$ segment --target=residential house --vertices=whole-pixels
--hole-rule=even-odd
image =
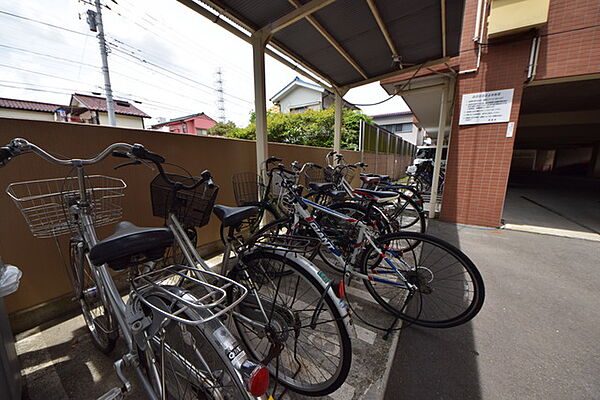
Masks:
[[[69,106],[61,106],[57,111],[59,121],[88,123],[102,125],[109,125],[108,120],[107,103],[104,97],[80,94],[76,93],[71,96],[71,100]],[[140,129],[145,129],[144,122],[144,118],[150,118],[150,116],[128,102],[123,100],[115,99],[114,102],[116,122],[116,126]]]
[[[57,104],[23,100],[4,98],[0,98],[0,117],[9,118],[27,119],[36,120],[55,121],[55,112],[61,105]]]
[[[419,146],[423,144],[424,135],[424,131],[416,125],[416,120],[411,111],[401,112],[372,115],[373,121],[374,123],[391,132],[401,137],[405,140],[414,145]]]
[[[189,115],[163,122],[152,126],[153,129],[176,133],[196,135],[206,135],[209,129],[215,126],[218,123],[203,112],[195,114]]]
[[[334,105],[335,95],[321,86],[313,83],[307,82],[297,77],[274,95],[270,100],[275,106],[279,107],[280,112],[285,113],[297,113],[309,110],[324,110]],[[350,109],[358,109],[356,106],[344,100],[344,107]]]
[[[0,98],[0,117],[51,121],[84,123],[104,125],[108,125],[108,117],[106,103],[106,99],[102,97],[80,94],[73,94],[69,105],[64,105],[6,98]],[[140,129],[144,129],[144,119],[151,117],[125,100],[115,100],[116,126]]]

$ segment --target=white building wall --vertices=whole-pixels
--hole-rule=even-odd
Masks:
[[[116,114],[116,126],[120,127],[129,128],[140,129],[144,129],[143,118],[134,116]],[[109,125],[108,118],[108,114],[104,112],[99,112],[100,125]]]
[[[32,120],[55,121],[53,113],[24,110],[4,108],[0,108],[0,117],[8,118],[27,119]]]
[[[286,113],[290,112],[291,109],[301,107],[307,107],[313,109],[321,109],[321,97],[322,95],[320,91],[302,87],[296,87],[281,100],[280,103],[281,112]]]

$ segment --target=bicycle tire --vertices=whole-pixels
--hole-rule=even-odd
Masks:
[[[273,377],[284,386],[297,393],[307,396],[324,396],[333,392],[341,386],[349,373],[352,355],[351,340],[343,318],[336,305],[336,298],[303,266],[292,258],[300,259],[296,255],[288,257],[273,252],[257,251],[244,256],[241,263],[230,271],[230,277],[241,283],[252,281],[252,285],[257,291],[265,312],[269,315],[268,328],[258,329],[234,314],[233,319],[241,339],[252,358],[263,361],[269,353],[271,343],[266,335],[271,335],[284,344],[284,348],[275,360],[267,366]],[[243,316],[264,320],[254,293],[250,294],[237,308]],[[295,295],[282,294],[283,288],[291,289]],[[332,372],[324,369],[328,362],[334,367]],[[277,302],[277,299],[292,299],[289,305],[287,301]],[[301,291],[302,295],[296,300],[296,294]],[[316,315],[316,322],[312,326],[312,320]],[[271,297],[273,286],[277,288]],[[319,272],[322,281],[325,275]],[[310,307],[316,307],[311,313]],[[319,375],[312,374],[318,370]],[[304,307],[298,310],[296,306]]]
[[[459,249],[443,240],[426,234],[411,232],[397,232],[377,238],[376,243],[380,249],[388,245],[391,250],[386,251],[387,256],[412,284],[417,285],[417,290],[412,293],[407,289],[366,279],[362,281],[373,298],[389,312],[401,319],[419,325],[432,328],[447,328],[464,324],[473,318],[482,308],[485,296],[484,282],[474,263]],[[370,246],[363,254],[360,270],[363,274],[372,273],[391,276],[391,267],[374,252],[374,248]],[[393,254],[396,243],[404,241],[419,241],[418,246],[410,251]],[[409,271],[397,258],[401,257],[406,264],[417,267],[413,272]],[[432,265],[426,263],[432,254],[435,261]],[[441,316],[444,310],[449,310],[448,316]],[[457,268],[448,269],[456,264],[460,264]],[[470,280],[464,278],[465,273]],[[438,313],[441,317],[437,318]]]
[[[409,196],[400,192],[396,191],[399,196],[399,200],[394,203],[396,207],[391,207],[386,211],[386,203],[382,204],[385,213],[392,225],[392,229],[395,231],[406,231],[408,230],[416,232],[425,233],[427,228],[425,213],[415,200]]]
[[[116,321],[108,303],[98,288],[88,260],[86,256],[87,252],[83,241],[73,237],[70,242],[70,266],[72,270],[73,284],[76,299],[78,299],[82,312],[83,317],[95,347],[105,354],[110,353],[115,347],[118,336],[118,330],[116,327]]]
[[[167,389],[166,398],[170,400],[222,400],[253,399],[246,390],[241,376],[216,341],[224,336],[215,334],[220,330],[227,329],[217,318],[200,325],[189,325],[170,319],[165,325],[163,339],[158,334],[149,340],[152,348],[152,352],[138,348],[138,352],[141,364],[153,388],[159,393],[158,388],[162,386],[160,372],[164,365],[165,371],[164,378]],[[194,320],[197,316],[197,311],[185,310],[180,313],[185,318]],[[152,375],[150,365],[156,365],[157,376]],[[161,357],[162,352],[161,339],[164,340],[165,358]],[[154,314],[154,317],[164,318],[160,315]],[[163,295],[158,293],[157,297],[161,299]]]

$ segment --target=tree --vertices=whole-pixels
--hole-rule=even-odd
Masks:
[[[268,138],[270,142],[274,142],[323,147],[333,147],[333,142],[335,114],[333,108],[325,110],[308,110],[302,113],[279,113],[271,111],[267,111],[267,120]],[[354,150],[358,149],[359,122],[363,120],[370,122],[371,118],[358,111],[344,109],[342,125],[342,148]],[[251,122],[247,127],[226,133],[227,137],[255,140],[256,134],[255,118],[251,118]]]
[[[232,134],[239,129],[235,124],[234,122],[230,121],[224,123],[222,122],[217,123],[214,127],[211,128],[206,132],[210,135],[225,136],[230,137],[231,133]]]

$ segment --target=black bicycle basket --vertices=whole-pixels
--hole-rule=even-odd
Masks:
[[[205,182],[192,190],[181,189],[175,192],[173,190],[173,186],[166,182],[160,174],[155,177],[151,183],[151,196],[153,212],[154,216],[166,218],[168,217],[169,212],[173,212],[183,226],[190,227],[190,226],[201,227],[208,224],[219,188],[216,184],[210,187]],[[180,182],[185,185],[191,185],[201,178],[192,178],[175,174],[165,174],[173,181]]]

